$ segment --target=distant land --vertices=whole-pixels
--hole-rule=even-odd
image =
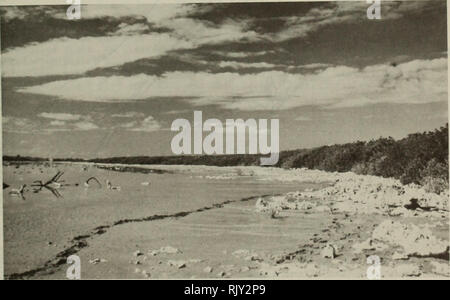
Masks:
[[[311,149],[305,149],[281,151],[279,161],[275,167],[288,168],[303,168],[316,169],[333,172],[344,172],[351,171],[359,174],[398,178],[403,184],[414,183],[424,185],[434,185],[438,185],[437,189],[448,188],[448,123],[433,131],[410,134],[401,140],[396,140],[391,137],[367,141],[358,141],[350,143],[319,147]],[[232,166],[259,166],[261,155],[245,155],[191,155],[169,156],[156,156],[152,157],[146,156],[120,157],[86,159],[76,158],[55,158],[54,161],[129,164],[187,165]],[[48,161],[47,158],[15,156],[3,156],[4,162],[29,162]]]

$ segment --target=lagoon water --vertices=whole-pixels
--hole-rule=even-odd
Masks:
[[[237,201],[244,198],[275,194],[302,189],[305,184],[261,181],[255,176],[226,176],[215,179],[208,178],[204,174],[195,174],[190,172],[154,174],[147,174],[132,172],[119,172],[101,169],[91,166],[86,171],[79,165],[61,164],[51,168],[38,165],[4,166],[3,170],[4,182],[12,187],[3,191],[4,225],[4,248],[5,274],[21,273],[43,265],[57,254],[69,246],[75,237],[82,236],[101,226],[107,226],[126,219],[138,219],[156,215],[172,215],[178,213],[193,211],[228,201]],[[60,178],[68,184],[78,184],[78,186],[64,186],[58,190],[62,197],[56,197],[51,191],[44,189],[36,194],[30,186],[35,179],[45,181],[55,175],[58,170],[66,173]],[[9,190],[22,184],[27,184],[28,191],[24,194],[25,199],[8,194]],[[84,183],[90,176],[95,176],[102,184],[101,188],[91,180],[89,188],[85,188]],[[120,191],[107,189],[105,183],[106,178],[114,185],[122,187]],[[212,175],[227,175],[230,169]],[[150,185],[142,185],[146,182],[150,182]]]

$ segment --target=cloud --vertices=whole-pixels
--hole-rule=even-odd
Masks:
[[[147,24],[138,23],[134,24],[120,23],[117,29],[111,36],[87,36],[76,39],[64,37],[52,39],[41,43],[32,43],[19,47],[8,49],[2,54],[2,75],[6,77],[13,77],[63,75],[73,75],[82,74],[96,69],[120,66],[124,64],[146,58],[156,58],[175,50],[193,49],[202,45],[236,41],[244,39],[248,40],[257,38],[257,34],[246,27],[246,23],[229,20],[223,22],[220,26],[204,20],[192,19],[186,17],[195,10],[197,6],[187,5],[145,5],[128,8],[124,6],[105,6],[83,7],[81,23],[84,19],[103,17],[118,18],[128,16],[146,18]],[[156,32],[148,33],[150,24],[165,29],[169,32],[160,33]]]
[[[229,67],[234,69],[251,68],[275,68],[279,66],[277,65],[264,62],[254,63],[248,63],[232,61],[225,61],[219,63],[219,67],[224,68],[225,68]]]
[[[38,124],[29,119],[25,118],[7,116],[3,116],[2,119],[2,127],[3,131],[7,132],[20,133],[26,133],[31,132],[37,129],[38,128]]]
[[[361,69],[344,66],[335,66],[309,74],[294,74],[278,71],[270,71],[253,74],[172,72],[160,77],[142,74],[128,77],[119,76],[105,77],[94,77],[57,81],[35,86],[20,88],[18,92],[39,94],[57,97],[60,99],[99,102],[119,102],[149,100],[159,97],[173,97],[182,98],[196,105],[208,105],[215,104],[228,109],[251,110],[265,110],[288,109],[307,105],[322,106],[330,108],[352,107],[382,103],[426,103],[447,101],[447,59],[442,58],[431,60],[416,60],[394,66],[385,64],[370,66]]]
[[[282,42],[290,39],[299,38],[303,38],[325,26],[346,23],[355,23],[367,20],[367,10],[369,6],[365,1],[336,1],[333,6],[315,7],[309,10],[306,14],[297,16],[279,18],[285,22],[285,28],[275,33],[269,34],[265,37],[274,42]],[[397,19],[414,12],[420,12],[440,6],[445,5],[445,1],[383,1],[381,5],[382,9],[381,16],[382,20]]]
[[[85,131],[86,130],[90,130],[99,129],[99,127],[95,124],[91,122],[86,121],[82,121],[80,122],[74,123],[75,128],[81,130]]]
[[[2,54],[2,75],[8,77],[33,76],[59,75],[82,74],[93,69],[111,67],[138,60],[144,58],[159,57],[169,51],[177,49],[192,48],[194,45],[190,42],[177,39],[167,34],[145,34],[147,35],[131,36],[87,37],[76,39],[60,38],[41,43],[14,49]]]
[[[44,112],[37,115],[43,118],[52,119],[62,121],[75,121],[80,119],[81,117],[82,116],[77,114],[63,113],[50,113]]]
[[[53,120],[55,121],[51,121],[50,124],[52,126],[62,126],[66,125],[66,122],[65,121]]]
[[[120,118],[135,118],[144,117],[144,114],[139,112],[130,111],[130,112],[121,113],[117,114],[112,114],[111,117]]]
[[[160,123],[151,116],[149,116],[146,118],[135,127],[128,130],[134,131],[138,131],[149,132],[157,131],[161,129],[162,127]]]

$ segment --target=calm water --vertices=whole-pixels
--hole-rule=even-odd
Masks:
[[[108,225],[123,219],[134,219],[157,215],[165,215],[194,210],[230,200],[236,200],[259,195],[274,194],[301,189],[305,186],[297,183],[270,183],[266,181],[260,181],[253,177],[244,176],[237,179],[217,180],[199,178],[194,174],[146,174],[103,170],[91,167],[86,172],[79,166],[62,165],[57,168],[45,168],[37,166],[22,166],[17,169],[13,166],[3,167],[4,182],[12,186],[4,191],[4,231],[5,273],[22,272],[44,263],[69,244],[74,237],[88,233],[98,226]],[[45,181],[55,175],[58,170],[66,172],[61,178],[68,184],[78,183],[80,186],[68,186],[57,189],[62,196],[58,198],[49,191],[44,189],[36,194],[31,188],[25,193],[25,199],[9,195],[8,191],[24,183],[29,186],[35,180]],[[87,190],[82,183],[91,176],[98,178],[102,184],[101,189],[93,181]],[[106,189],[105,180],[110,180],[113,184],[121,187],[120,191]],[[151,182],[150,186],[143,186],[142,182]]]

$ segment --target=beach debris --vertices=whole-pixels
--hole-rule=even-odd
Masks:
[[[402,253],[396,252],[395,252],[392,257],[393,260],[407,260],[409,257],[406,255]]]
[[[90,183],[88,182],[92,181],[95,181],[101,189],[102,186],[99,180],[95,177],[91,177],[84,182],[84,186],[87,188],[90,187]]]
[[[433,235],[430,229],[425,225],[420,227],[413,224],[404,224],[389,220],[383,222],[373,231],[372,236],[373,240],[379,241],[379,242],[401,247],[404,251],[404,255],[409,256],[425,257],[434,256],[448,256],[449,248],[448,242],[437,238]]]
[[[139,250],[135,250],[137,251],[133,252],[133,255],[136,257],[142,256],[144,254]]]
[[[168,263],[169,266],[171,266],[175,267],[179,269],[185,268],[187,265],[186,266],[186,261],[180,260],[169,260]]]
[[[3,182],[3,189],[6,189],[10,186],[9,185]]]
[[[18,189],[10,189],[12,190],[8,193],[11,195],[15,196],[19,196],[23,199],[24,199],[24,195],[23,194],[25,191],[26,184],[21,185]]]
[[[363,252],[364,251],[371,251],[376,249],[374,245],[373,244],[373,240],[369,238],[369,239],[366,240],[360,243],[358,243],[353,245],[354,253],[358,254]]]
[[[108,180],[106,180],[106,184],[108,189],[113,190],[121,190],[121,187],[119,186],[113,186],[112,183]]]
[[[99,258],[96,258],[89,260],[89,263],[92,264],[97,265],[95,264],[103,263],[107,262],[107,260]]]
[[[327,244],[322,250],[321,255],[323,258],[327,258],[334,259],[336,256],[336,251],[335,246],[331,245],[332,244]]]
[[[171,254],[181,253],[182,252],[178,249],[174,247],[170,246],[165,246],[167,247],[163,247],[159,249],[159,251],[160,253]]]
[[[204,268],[203,271],[205,273],[211,273],[213,270],[213,268],[209,266],[208,266]]]
[[[170,246],[161,247],[161,248],[157,250],[152,250],[148,251],[148,255],[153,256],[155,256],[159,254],[177,254],[182,253],[180,250],[174,247]]]

